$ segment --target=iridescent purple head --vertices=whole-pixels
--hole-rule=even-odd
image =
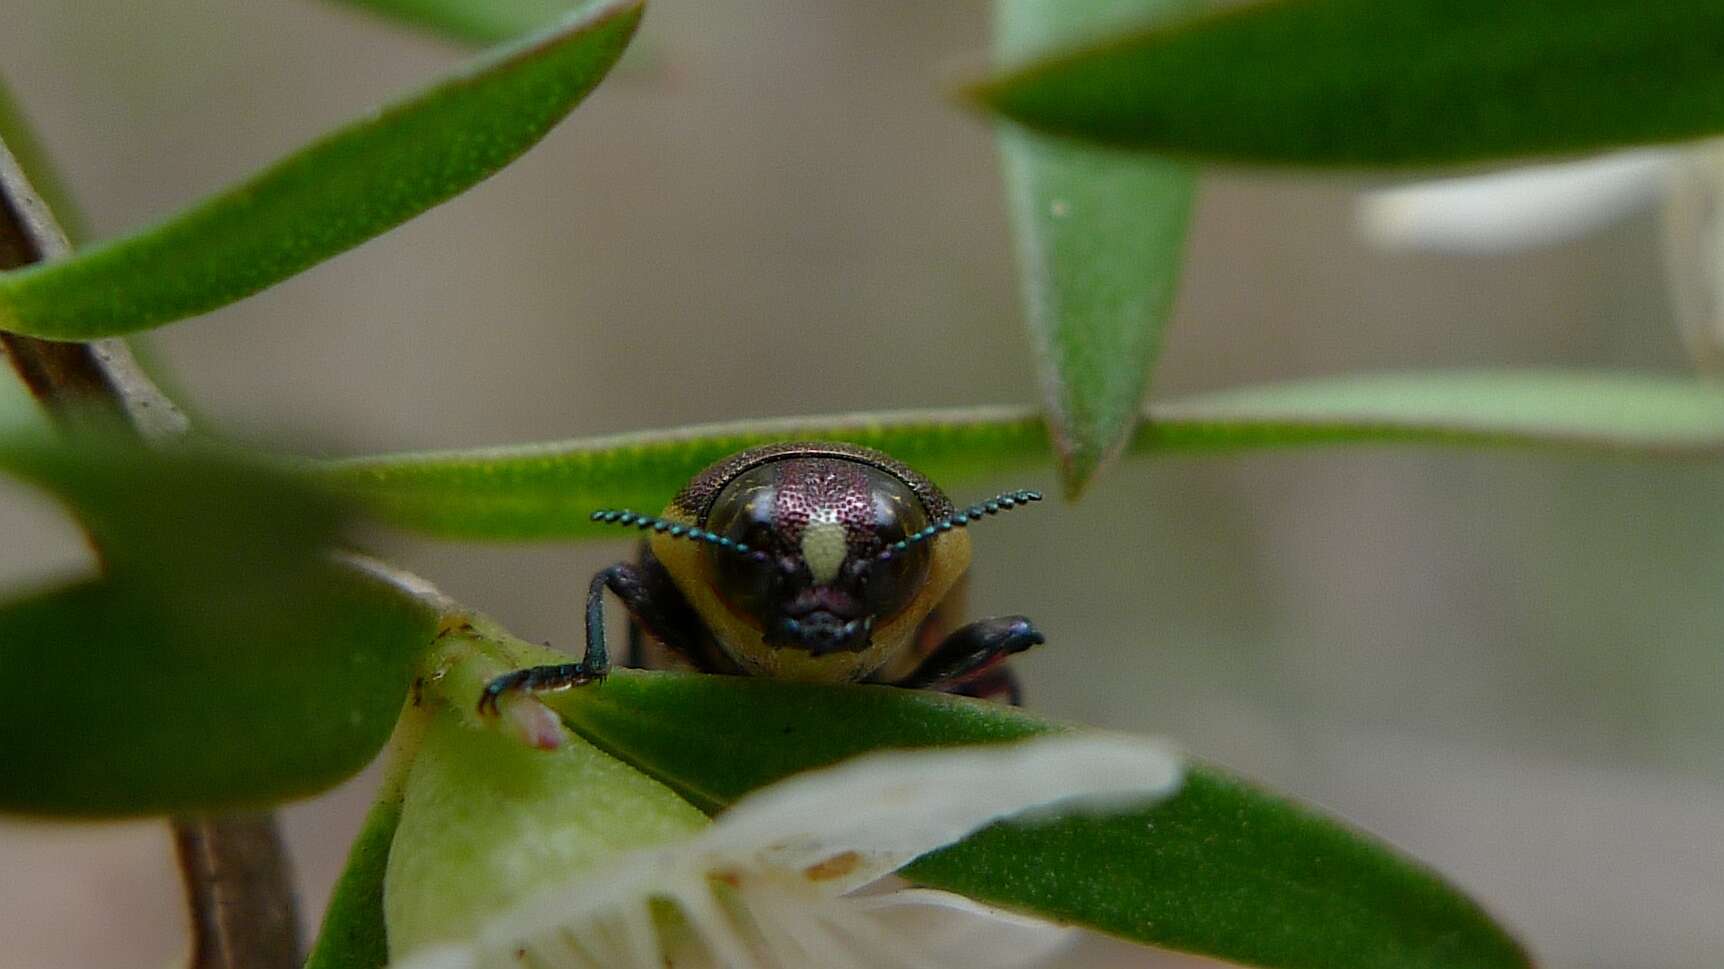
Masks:
[[[706,528],[765,554],[732,562],[714,561],[718,594],[729,606],[758,620],[768,645],[803,649],[814,655],[866,648],[873,625],[906,606],[928,574],[930,553],[926,543],[908,544],[900,554],[880,554],[929,525],[929,509],[903,478],[877,466],[845,456],[797,456],[761,463],[732,477],[713,497],[705,518]],[[708,553],[722,559],[729,554],[716,545]]]

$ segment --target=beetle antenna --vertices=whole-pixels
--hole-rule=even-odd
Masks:
[[[984,517],[1042,500],[1042,493],[1031,490],[1018,490],[1000,494],[994,498],[971,506],[963,511],[946,517],[903,539],[890,544],[878,554],[877,560],[886,561],[905,551],[912,546],[955,528],[965,526]]]
[[[766,554],[714,532],[648,515],[640,514],[625,510],[598,510],[589,515],[592,521],[607,524],[614,524],[662,533],[674,538],[682,538],[705,543],[746,556],[761,558]]]

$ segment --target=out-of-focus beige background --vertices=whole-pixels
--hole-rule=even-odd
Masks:
[[[976,608],[1034,615],[1052,640],[1020,664],[1034,708],[1096,724],[1163,734],[1383,834],[1485,899],[1553,968],[1699,969],[1724,954],[1724,514],[1720,468],[1493,452],[1375,448],[1139,461],[1118,468],[1079,506],[1053,503],[977,532]],[[540,147],[488,183],[400,229],[247,302],[167,329],[157,344],[208,423],[234,434],[319,454],[527,441],[730,418],[1035,399],[988,127],[942,98],[942,78],[986,45],[983,2],[655,1],[635,56]],[[1206,172],[1181,299],[1156,381],[1159,395],[1359,369],[1513,365],[1683,370],[1647,215],[1556,249],[1490,260],[1374,253],[1353,236],[1353,181]],[[160,216],[458,62],[456,48],[314,1],[9,0],[0,14],[0,69],[30,109],[102,236]],[[163,966],[184,946],[167,842],[159,825],[59,826],[0,823],[0,968]],[[580,585],[626,545],[472,547],[378,538],[400,561],[532,637],[577,645]],[[367,797],[365,778],[285,814],[312,925]],[[0,494],[0,577],[13,585],[78,563],[75,534],[41,502],[11,488]],[[990,485],[1051,485],[1048,475]]]

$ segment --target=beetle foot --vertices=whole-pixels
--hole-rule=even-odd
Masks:
[[[506,694],[549,692],[603,681],[608,670],[592,668],[583,663],[573,663],[533,667],[515,671],[496,677],[485,686],[478,703],[478,712],[483,715],[499,715],[501,698]]]

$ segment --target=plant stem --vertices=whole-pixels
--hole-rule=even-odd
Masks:
[[[184,416],[148,379],[121,340],[108,340],[85,343],[47,341],[0,331],[0,347],[29,390],[56,423],[70,424],[97,414],[111,422],[116,416],[145,439],[158,439],[183,433],[188,427]],[[70,253],[70,244],[12,156],[0,142],[0,272]]]
[[[300,964],[297,917],[290,887],[290,874],[272,813],[198,819],[178,818],[173,822],[176,848],[194,918],[192,968],[199,969],[292,969]]]
[[[194,943],[192,969],[293,969],[300,964],[296,906],[287,859],[273,813],[219,818],[174,818],[172,823],[191,916]],[[80,343],[46,341],[0,331],[0,348],[54,424],[66,429],[91,420],[119,424],[146,440],[163,440],[186,432],[187,420],[142,371],[123,342],[115,340]],[[70,245],[4,144],[0,144],[0,272],[69,253]]]

